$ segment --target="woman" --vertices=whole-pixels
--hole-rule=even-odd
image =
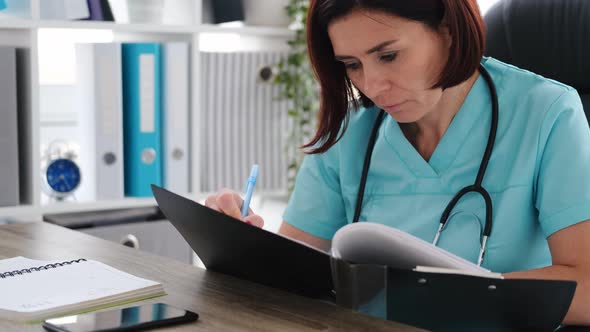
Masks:
[[[590,158],[590,134],[579,96],[573,88],[489,58],[482,57],[485,44],[483,23],[475,0],[311,0],[307,25],[309,54],[321,87],[321,104],[318,133],[306,147],[308,153],[302,166],[279,232],[324,250],[330,249],[330,239],[339,228],[355,220],[378,222],[403,230],[427,241],[433,241],[443,212],[458,191],[472,184],[482,195],[469,191],[449,210],[448,221],[438,241],[438,246],[474,262],[479,258],[480,238],[486,223],[486,196],[492,204],[493,226],[482,265],[509,278],[530,278],[575,280],[579,283],[564,324],[590,324],[590,230],[590,172],[587,168]],[[251,212],[245,219],[240,217],[241,197],[236,193],[225,191],[207,198],[208,206],[261,228],[263,219]],[[364,157],[368,146],[370,163],[364,189],[361,183]],[[493,95],[497,95],[497,117],[493,111]],[[368,144],[374,129],[376,140]]]

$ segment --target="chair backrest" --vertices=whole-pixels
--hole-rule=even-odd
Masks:
[[[487,28],[487,44],[485,54],[503,61],[575,87],[581,95],[587,117],[590,121],[590,0],[501,0],[488,11],[484,18]]]

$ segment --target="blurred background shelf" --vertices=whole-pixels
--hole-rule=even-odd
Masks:
[[[121,8],[112,7],[113,21],[75,18],[81,8],[74,8],[66,13],[64,7],[75,2],[60,0],[6,0],[8,7],[0,12],[0,46],[24,49],[27,55],[22,61],[27,71],[21,77],[27,90],[23,105],[19,105],[20,203],[7,205],[0,202],[0,220],[40,220],[43,214],[139,206],[155,204],[152,198],[126,198],[113,200],[94,200],[78,189],[75,199],[70,198],[62,202],[49,202],[43,191],[43,155],[52,139],[59,138],[72,142],[84,153],[84,132],[79,128],[84,119],[84,104],[77,104],[77,97],[82,91],[74,87],[93,79],[79,69],[80,55],[77,48],[79,44],[148,42],[161,44],[175,42],[187,43],[190,51],[190,67],[189,78],[190,90],[189,121],[185,124],[190,130],[188,158],[190,162],[189,196],[197,199],[210,190],[203,185],[205,163],[202,127],[209,127],[207,113],[216,111],[203,104],[211,88],[203,76],[209,65],[203,63],[204,55],[223,58],[222,54],[234,54],[236,59],[245,53],[261,53],[260,59],[267,59],[265,54],[284,54],[288,49],[287,40],[295,34],[286,26],[247,26],[243,5],[251,9],[251,0],[224,0],[224,7],[206,0],[107,0],[111,5],[122,6],[127,12],[121,20]],[[245,72],[232,75],[250,75],[250,85],[259,87],[253,90],[252,102],[245,98],[246,107],[261,109],[263,100],[274,98],[268,82],[259,82],[257,76],[262,65],[273,66],[270,60],[249,60],[254,67]],[[274,201],[276,206],[283,206],[286,199],[286,188],[273,188],[265,190],[262,183],[254,202]],[[280,131],[259,136],[255,140],[280,142]],[[233,189],[241,190],[242,180],[234,171]],[[90,172],[81,168],[83,181],[81,185],[87,186]],[[210,77],[219,76],[229,70],[218,66],[219,75],[209,70]],[[263,144],[257,144],[265,147],[261,154],[276,154]],[[273,210],[273,217],[277,218],[280,208]],[[242,19],[242,22],[227,22],[232,18]],[[277,155],[270,159],[279,160],[283,156]],[[51,6],[61,9],[48,12]],[[246,170],[250,166],[235,165]],[[259,89],[265,90],[263,98],[260,94]],[[54,18],[63,14],[69,18]],[[274,122],[267,122],[266,126],[272,126]],[[260,128],[256,132],[270,131]]]
[[[92,210],[103,210],[117,208],[125,208],[149,206],[155,205],[155,200],[152,198],[127,198],[122,200],[86,202],[65,202],[58,204],[46,205],[42,206],[38,205],[23,205],[12,207],[1,207],[0,210],[0,220],[9,221],[27,221],[27,219],[34,221],[38,221],[38,216],[49,213],[53,213],[76,212]]]
[[[274,27],[252,26],[239,26],[235,27],[229,26],[223,26],[211,24],[204,24],[199,27],[197,27],[195,32],[218,33],[231,33],[243,35],[252,35],[259,36],[276,37],[289,38],[294,35],[294,31],[286,27]]]
[[[4,19],[0,19],[0,29],[6,29],[10,30],[17,29],[32,29],[36,28],[37,22],[29,19],[6,18],[2,18]]]
[[[104,29],[123,32],[151,33],[155,32],[193,34],[196,30],[195,26],[171,25],[161,25],[145,23],[120,23],[110,22],[88,21],[60,21],[42,20],[34,23],[36,28],[70,29]]]

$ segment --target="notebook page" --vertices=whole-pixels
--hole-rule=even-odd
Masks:
[[[49,263],[54,263],[58,261],[43,261],[35,260],[27,258],[20,256],[11,258],[0,260],[0,273],[18,270],[45,265]]]
[[[2,279],[0,277],[0,309],[22,312],[34,312],[76,303],[84,302],[131,291],[147,287],[159,285],[159,283],[133,276],[96,261],[82,261],[82,262]],[[36,264],[32,266],[45,265],[43,264]],[[52,262],[40,262],[44,264]]]

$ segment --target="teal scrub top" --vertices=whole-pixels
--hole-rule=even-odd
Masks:
[[[551,265],[551,256],[546,238],[557,231],[590,218],[590,131],[578,93],[573,88],[490,58],[483,58],[482,63],[492,76],[498,93],[499,117],[496,141],[482,185],[491,195],[493,207],[492,233],[488,241],[483,266],[493,271],[504,272],[531,269]],[[484,78],[480,75],[429,160],[425,161],[403,134],[398,123],[388,115],[381,125],[375,145],[368,175],[360,220],[381,223],[402,230],[429,242],[433,241],[443,211],[452,198],[461,188],[474,183],[489,135],[491,119],[491,96]],[[283,216],[287,223],[317,237],[330,240],[338,229],[352,222],[364,157],[371,130],[379,110],[375,107],[352,112],[348,126],[341,140],[323,154],[306,155],[298,174],[294,190]],[[485,221],[485,203],[479,194],[469,193],[455,206],[437,245],[475,263],[478,257],[481,235]]]

